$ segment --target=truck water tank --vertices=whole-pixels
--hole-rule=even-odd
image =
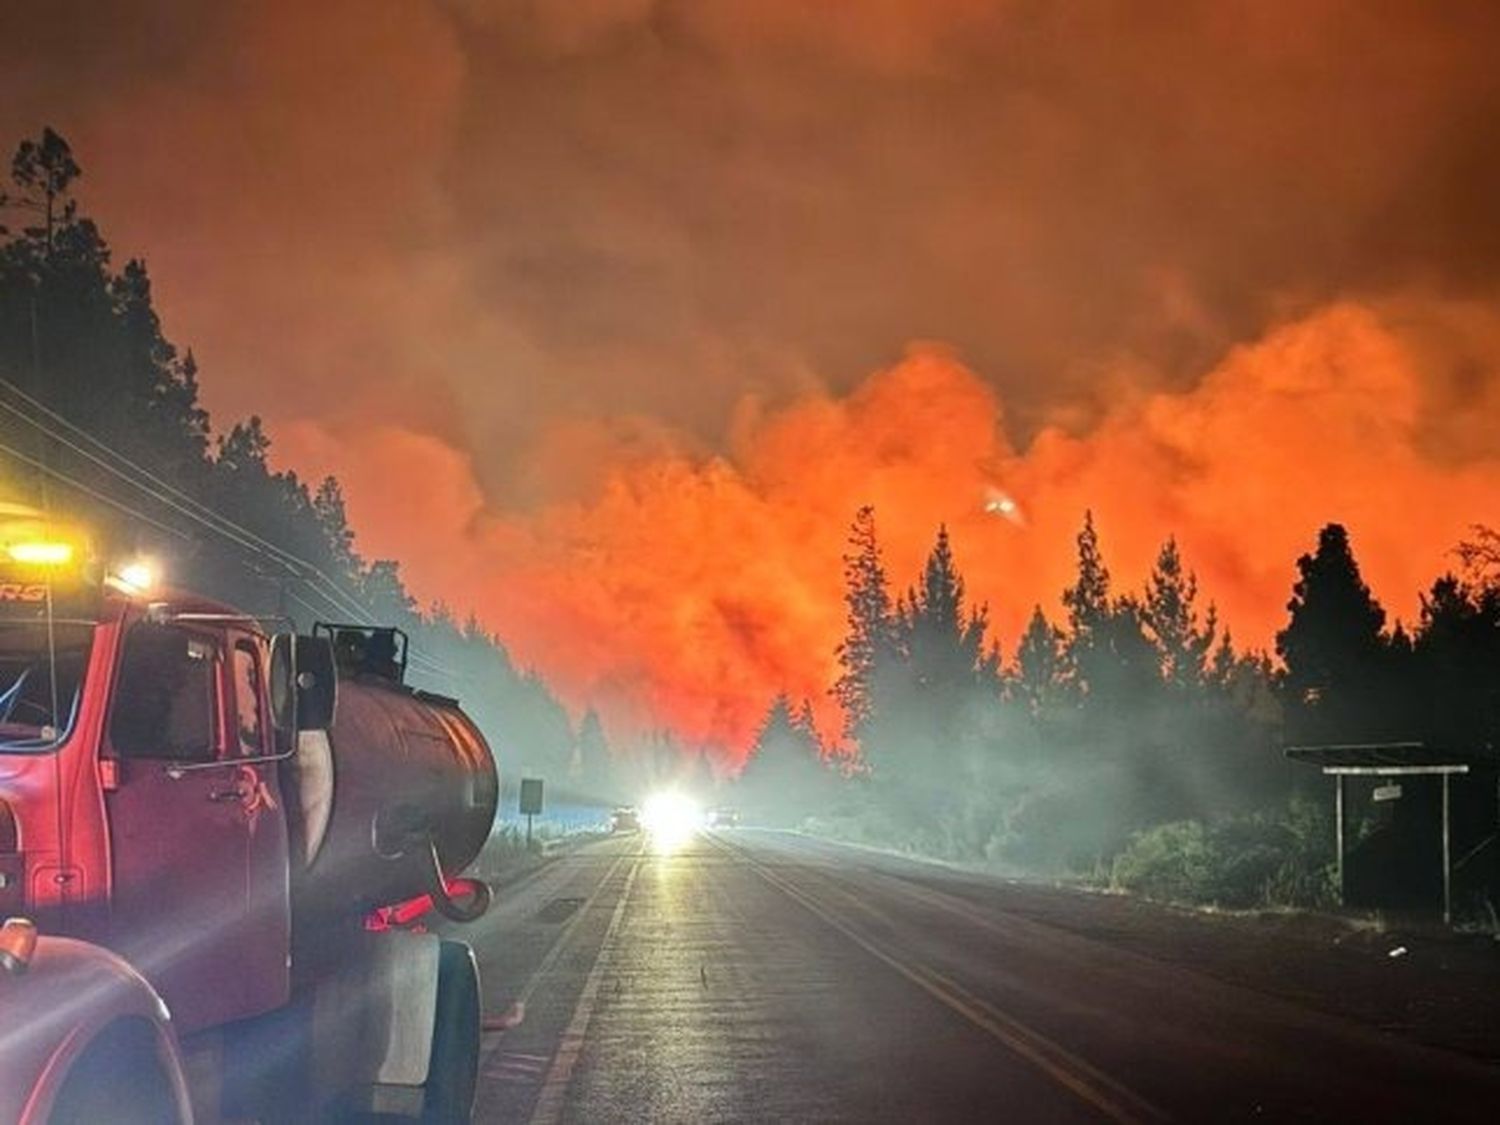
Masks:
[[[301,735],[294,771],[301,824],[303,870],[293,884],[300,913],[357,915],[433,892],[436,866],[447,877],[455,876],[476,858],[492,828],[500,790],[494,758],[482,735],[454,700],[415,691],[379,676],[362,675],[340,679],[334,725],[328,735]]]

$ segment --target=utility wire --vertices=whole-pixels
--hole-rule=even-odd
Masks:
[[[164,532],[186,541],[191,540],[191,536],[179,529],[160,522],[66,474],[47,465],[43,462],[1,442],[0,452],[8,455],[132,517],[140,520]]]
[[[158,487],[154,490],[11,404],[0,398],[0,408],[148,496],[248,550],[277,565],[308,585],[339,614],[350,614],[358,625],[374,628],[376,621],[320,567],[287,551],[211,509],[100,441],[97,437],[39,401],[8,380],[0,376],[0,385],[40,412]],[[188,536],[127,506],[8,447],[1,447],[24,461],[149,524],[183,539]],[[413,662],[440,676],[451,672],[413,647],[410,653]],[[299,599],[306,609],[313,609],[304,599]]]
[[[10,381],[0,377],[0,384],[30,406],[164,491],[164,495],[131,478],[116,466],[82,448],[13,405],[0,398],[0,407],[76,452],[101,468],[157,500],[247,548],[262,554],[270,553],[282,557],[278,564],[291,571],[289,563],[315,571],[313,565],[290,554],[262,537],[221,515],[112,448],[89,432],[34,398]]]
[[[132,479],[116,467],[33,418],[29,417],[11,404],[0,398],[0,410],[5,410],[43,434],[53,439],[105,471],[167,507],[215,531],[236,543],[279,565],[283,569],[289,569],[285,563],[257,547],[249,540],[208,522],[189,508],[175,502],[171,497]]]

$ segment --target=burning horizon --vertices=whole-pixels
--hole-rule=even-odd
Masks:
[[[833,651],[844,629],[840,559],[852,512],[873,503],[894,589],[913,581],[941,522],[949,526],[971,599],[986,604],[1007,661],[1035,603],[1058,619],[1060,592],[1073,576],[1076,534],[1086,507],[1094,511],[1118,593],[1140,588],[1164,538],[1174,534],[1199,579],[1203,608],[1212,600],[1241,648],[1270,648],[1294,580],[1294,564],[1330,520],[1349,526],[1365,576],[1394,619],[1415,620],[1418,593],[1455,562],[1448,553],[1473,522],[1492,521],[1500,487],[1500,444],[1486,422],[1500,415],[1500,395],[1463,379],[1461,365],[1492,361],[1500,347],[1500,317],[1482,307],[1414,299],[1378,307],[1346,301],[1290,321],[1227,353],[1189,392],[1145,391],[1149,381],[1121,372],[1117,401],[1082,433],[1049,424],[1020,449],[1008,441],[1001,397],[947,347],[922,343],[845,395],[817,390],[775,407],[747,396],[725,453],[706,455],[660,432],[644,447],[575,424],[542,438],[538,461],[596,458],[585,494],[528,511],[487,506],[469,459],[452,448],[393,427],[341,442],[307,424],[282,429],[278,447],[287,464],[340,474],[366,553],[399,555],[417,595],[475,609],[524,663],[536,665],[572,707],[598,706],[613,734],[669,727],[687,742],[739,757],[777,691],[811,699],[825,730],[838,722],[826,692],[836,674]]]

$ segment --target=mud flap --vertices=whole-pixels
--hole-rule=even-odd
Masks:
[[[431,1056],[439,968],[440,940],[432,935],[392,931],[364,936],[338,973],[317,986],[313,1005],[312,1038],[314,1081],[317,1089],[350,1090],[377,1085],[420,1087],[426,1080]]]
[[[422,1120],[430,1125],[466,1123],[470,1120],[477,1091],[482,1025],[482,1003],[477,964],[473,952],[465,943],[444,940],[441,949],[436,1020],[431,1061],[424,1091]]]
[[[394,931],[346,933],[337,966],[302,988],[287,1007],[237,1027],[234,1036],[235,1076],[224,1102],[229,1115],[278,1122],[367,1120],[370,1113],[416,1118],[424,1113],[439,1014],[439,984],[444,943],[434,935]]]

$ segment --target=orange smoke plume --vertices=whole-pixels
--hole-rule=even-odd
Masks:
[[[1493,521],[1500,492],[1500,389],[1445,373],[1500,357],[1500,322],[1481,310],[1414,302],[1380,306],[1334,304],[1232,351],[1190,391],[1148,392],[1133,379],[1084,433],[1048,426],[1019,449],[1007,439],[1002,404],[993,389],[942,346],[922,344],[843,398],[820,392],[776,408],[747,399],[722,455],[694,456],[664,447],[615,453],[607,434],[576,426],[547,438],[538,463],[564,466],[587,450],[590,493],[524,513],[487,509],[468,456],[436,440],[386,427],[345,446],[309,425],[282,431],[293,461],[339,472],[366,552],[399,556],[417,593],[475,609],[525,663],[534,664],[571,704],[599,706],[613,734],[668,726],[689,743],[740,756],[776,692],[811,698],[826,731],[839,722],[826,693],[843,624],[840,558],[849,521],[860,504],[874,504],[890,576],[899,589],[913,579],[940,523],[948,524],[971,596],[986,603],[1007,654],[1035,602],[1052,611],[1072,575],[1075,536],[1085,508],[1093,508],[1119,591],[1140,586],[1164,537],[1174,535],[1241,645],[1266,646],[1283,620],[1296,560],[1328,520],[1347,524],[1369,581],[1390,610],[1411,620],[1419,590],[1452,562],[1447,553],[1473,521]]]

